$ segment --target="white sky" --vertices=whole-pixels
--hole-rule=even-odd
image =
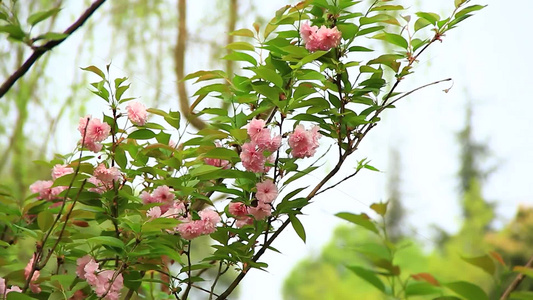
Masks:
[[[398,147],[402,156],[401,169],[403,201],[408,211],[408,222],[405,226],[416,230],[421,241],[427,240],[431,233],[428,226],[435,224],[451,232],[460,224],[457,190],[458,150],[455,135],[464,125],[464,108],[468,98],[473,102],[475,112],[473,118],[476,139],[488,142],[493,154],[492,163],[499,167],[484,186],[485,197],[497,203],[498,224],[503,224],[512,218],[519,204],[532,204],[533,184],[530,173],[533,168],[533,144],[531,114],[533,100],[530,93],[533,43],[527,31],[533,9],[533,2],[525,0],[505,1],[481,0],[475,3],[490,5],[448,33],[443,43],[434,45],[421,58],[415,74],[407,78],[399,89],[405,91],[429,82],[450,77],[454,78],[454,86],[448,94],[441,92],[450,85],[435,86],[419,92],[400,103],[384,117],[385,121],[374,130],[355,156],[358,160],[367,156],[376,167],[387,173],[389,147]],[[308,255],[318,255],[322,247],[329,239],[333,229],[341,222],[332,215],[340,211],[367,212],[369,204],[385,199],[386,173],[365,172],[321,197],[303,211],[308,215],[301,218],[306,228],[308,240],[305,246],[289,227],[273,245],[284,254],[269,253],[262,258],[270,264],[269,272],[251,271],[242,282],[240,299],[280,299],[283,280],[297,262]],[[106,52],[107,48],[100,50],[96,48],[94,56],[84,58],[77,67],[91,65],[103,66],[113,58],[112,72],[117,76],[127,75],[135,88],[132,95],[143,97],[143,89],[151,89],[152,80],[138,73],[124,74],[124,67]],[[53,51],[52,62],[56,64],[54,71],[68,81],[73,69],[74,60],[69,53],[80,42],[81,34],[77,34]],[[440,13],[452,12],[453,0],[424,1],[422,8],[415,7],[413,0],[399,2],[409,8]],[[208,68],[207,53],[201,49],[189,50],[187,72]],[[209,13],[205,9],[211,0],[189,1],[190,23],[192,27],[203,26],[194,19]],[[73,127],[61,133],[56,143],[59,152],[70,151],[77,138],[77,131]],[[270,0],[256,3],[262,16],[269,18],[288,1]],[[175,97],[173,64],[170,59],[163,84],[169,97]],[[93,103],[87,104],[89,111],[96,115],[101,111],[103,102],[95,98]],[[75,16],[80,10],[70,1],[67,5]],[[252,18],[240,22],[240,27],[251,27]],[[345,168],[345,174],[349,174],[350,168]]]

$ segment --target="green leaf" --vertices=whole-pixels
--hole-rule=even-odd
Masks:
[[[318,168],[318,166],[311,166],[301,171],[297,171],[297,173],[296,174],[292,176],[284,182],[284,185],[287,185],[292,182],[312,172]]]
[[[482,269],[486,272],[491,275],[494,275],[496,268],[494,262],[489,255],[486,254],[486,255],[474,257],[465,257],[461,256],[462,260],[466,262]]]
[[[379,232],[376,226],[371,220],[365,213],[359,214],[357,215],[352,213],[346,212],[341,212],[334,215],[336,216],[352,223],[363,227],[375,233]]]
[[[342,38],[346,40],[353,39],[359,30],[359,27],[356,25],[352,23],[340,23],[342,24],[338,24],[337,26],[342,35]]]
[[[295,66],[291,66],[291,68],[295,69],[299,69],[300,68],[304,65],[315,60],[329,52],[327,51],[317,51],[315,52],[310,54],[301,59]]]
[[[533,300],[533,292],[529,291],[516,291],[512,293],[511,292],[509,299],[512,300]]]
[[[87,243],[93,244],[96,246],[103,245],[115,247],[120,248],[124,248],[124,243],[119,239],[115,237],[109,236],[98,236],[87,239]]]
[[[466,2],[468,1],[466,0],[454,0],[455,7],[457,8],[459,7]]]
[[[263,68],[252,69],[253,72],[259,77],[263,79],[273,83],[275,85],[281,88],[283,88],[283,80],[281,76],[274,70],[267,68],[263,67]]]
[[[176,129],[178,129],[180,128],[180,124],[181,116],[179,111],[174,111],[176,112],[170,111],[169,112],[164,118],[167,123]]]
[[[251,30],[247,29],[241,29],[234,31],[228,34],[231,35],[237,36],[250,37],[254,37],[254,33]]]
[[[216,147],[216,148],[209,150],[205,155],[205,157],[218,159],[231,160],[238,159],[239,155],[233,150],[221,147]]]
[[[361,36],[374,32],[381,30],[385,28],[384,26],[373,26],[375,27],[371,27],[360,30],[359,31],[357,34],[357,36]]]
[[[387,207],[388,203],[375,203],[370,205],[370,208],[375,211],[378,215],[382,216],[386,216],[385,215],[387,211]]]
[[[237,41],[239,42],[234,42],[227,45],[226,46],[225,48],[228,49],[236,50],[251,51],[255,51],[255,47],[249,43],[247,42]]]
[[[257,62],[255,58],[248,54],[240,52],[233,52],[227,55],[222,58],[223,59],[234,61],[245,61],[250,63],[255,66],[257,65]]]
[[[27,22],[28,23],[32,26],[34,26],[40,22],[58,13],[61,9],[59,8],[53,8],[55,9],[50,9],[52,10],[38,12],[33,14],[28,17]]]
[[[40,37],[47,40],[54,41],[62,40],[69,36],[68,35],[68,34],[63,33],[49,32],[41,36]]]
[[[457,282],[452,282],[445,285],[448,288],[456,293],[462,297],[466,300],[487,300],[489,299],[486,293],[478,286],[474,284],[464,281],[455,281]]]
[[[24,294],[17,292],[13,291],[8,293],[7,292],[6,299],[9,300],[32,300],[37,299]]]
[[[373,36],[372,38],[377,39],[383,40],[397,46],[407,49],[408,45],[408,42],[401,35],[389,33],[383,32],[385,33],[380,33]]]
[[[456,13],[455,18],[458,18],[469,13],[483,9],[487,5],[471,5],[473,6],[469,6]]]
[[[523,274],[531,278],[533,278],[533,268],[529,268],[524,266],[515,266],[513,269],[514,272],[518,272]]]
[[[405,292],[406,296],[428,295],[432,294],[436,294],[441,292],[441,290],[426,282],[415,282],[410,284],[406,287]]]
[[[440,19],[440,16],[437,14],[429,12],[417,12],[416,15],[426,20],[432,24],[436,24]]]
[[[195,177],[207,174],[218,171],[221,169],[218,167],[213,166],[209,165],[199,165],[199,166],[192,169],[191,169],[189,173],[191,177]]]
[[[21,27],[17,25],[10,24],[8,25],[0,26],[0,32],[4,32],[8,34],[8,37],[19,41],[23,40],[26,35],[26,34],[21,28]]]
[[[375,50],[361,46],[353,46],[349,48],[348,51],[353,52],[371,52]]]
[[[396,60],[400,59],[404,57],[402,55],[392,54],[384,54],[377,58],[371,60],[367,63],[368,65],[377,64],[381,64],[389,67],[397,73],[399,70],[401,63]]]
[[[91,72],[96,74],[102,78],[103,79],[105,79],[105,74],[100,69],[95,66],[89,66],[85,68],[81,68],[82,70]]]
[[[378,289],[383,292],[385,292],[385,287],[383,283],[376,274],[375,272],[361,267],[355,266],[347,266],[348,269],[361,278],[371,284]]]
[[[37,223],[39,228],[44,232],[48,230],[52,225],[54,221],[54,217],[52,213],[48,211],[43,211],[39,213],[37,217]]]
[[[128,135],[128,138],[132,139],[145,140],[150,139],[155,137],[156,135],[153,131],[146,129],[140,129],[133,132]]]
[[[406,9],[403,6],[399,5],[383,5],[381,6],[377,6],[373,7],[370,11],[393,11],[402,10]]]
[[[8,16],[4,13],[0,11],[0,20],[7,20],[8,18]]]
[[[291,224],[298,235],[302,240],[305,244],[306,240],[306,235],[305,230],[302,224],[298,218],[293,214],[290,214],[289,217]]]

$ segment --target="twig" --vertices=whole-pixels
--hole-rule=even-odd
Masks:
[[[353,177],[358,174],[358,172],[363,168],[357,168],[357,170],[355,172],[341,180],[335,184],[324,189],[316,193],[316,195],[318,195],[324,192],[337,186],[343,182]]]
[[[392,102],[386,105],[388,106],[393,105],[393,104],[411,94],[417,91],[433,85],[438,84],[444,82],[451,81],[452,79],[453,78],[448,78],[446,79],[440,80],[430,83],[427,84],[414,89],[391,101]]]
[[[519,273],[511,283],[509,286],[502,295],[500,299],[501,300],[507,300],[510,295],[518,286],[523,280],[525,278],[525,274]],[[533,255],[524,267],[529,268],[533,267]]]
[[[62,39],[50,41],[43,45],[35,48],[31,56],[26,60],[22,66],[18,69],[4,82],[0,88],[0,99],[4,96],[16,82],[20,78],[24,75],[42,55],[49,51],[60,44],[64,41],[73,33],[86,22],[86,20],[107,0],[97,0],[70,26],[64,32],[67,36]]]

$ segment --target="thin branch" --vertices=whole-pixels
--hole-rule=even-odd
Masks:
[[[335,184],[324,189],[316,193],[316,195],[318,195],[330,189],[334,188],[343,182],[353,177],[359,173],[359,171],[363,168],[357,168],[357,170],[353,173],[351,175],[347,176]]]
[[[43,45],[35,48],[31,56],[25,61],[23,65],[12,74],[0,87],[0,99],[4,96],[16,82],[19,79],[27,72],[40,57],[60,44],[64,41],[73,33],[86,22],[86,20],[107,0],[97,0],[70,26],[63,33],[67,35],[64,39],[50,41]]]
[[[453,79],[451,78],[446,78],[448,79],[444,79],[440,80],[430,83],[427,84],[414,89],[408,92],[403,94],[402,96],[391,101],[391,103],[386,106],[388,106],[392,105],[403,98],[417,91],[433,85],[435,85],[444,82],[450,81]]]
[[[502,295],[500,299],[501,300],[507,300],[510,295],[518,286],[523,280],[525,278],[525,274],[519,273],[512,282]],[[524,267],[529,268],[533,267],[533,255]]]

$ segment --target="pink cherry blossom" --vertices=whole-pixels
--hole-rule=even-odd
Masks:
[[[0,297],[3,296],[6,288],[5,283],[5,279],[1,277],[0,278]]]
[[[86,274],[85,267],[93,258],[89,255],[86,255],[82,257],[77,259],[77,265],[76,272],[77,276],[81,279],[86,279],[85,274]]]
[[[113,185],[113,181],[118,182],[120,181],[121,175],[120,171],[115,167],[106,168],[104,164],[99,164],[98,167],[94,169],[93,175],[99,180],[106,185],[111,186]]]
[[[272,180],[268,179],[263,182],[257,183],[256,188],[257,188],[256,197],[260,202],[266,203],[270,203],[274,200],[275,200],[278,195],[278,190],[276,186],[273,182]]]
[[[100,194],[104,193],[106,190],[106,188],[103,182],[95,177],[96,176],[92,176],[86,180],[93,185],[95,185],[95,187],[88,188],[88,191],[93,192]]]
[[[221,220],[220,216],[216,211],[209,209],[204,209],[198,213],[203,223],[203,230],[202,234],[208,234],[213,233],[216,229],[216,224],[220,222]]]
[[[85,265],[84,269],[85,273],[85,278],[90,285],[93,286],[97,285],[99,282],[98,273],[100,272],[99,265],[94,259],[92,259]]]
[[[52,191],[52,189],[53,181],[49,180],[46,181],[40,180],[32,184],[29,188],[32,193],[39,193],[39,196],[37,196],[37,199],[48,200],[53,200],[54,198]]]
[[[306,43],[309,41],[310,36],[317,32],[318,28],[317,26],[310,26],[308,22],[304,22],[306,23],[302,23],[300,28],[300,32],[303,42]]]
[[[294,129],[293,133],[289,134],[288,143],[291,148],[291,153],[293,157],[298,158],[310,157],[314,155],[319,145],[318,140],[321,136],[318,132],[318,126],[314,126],[311,130],[305,130],[304,126],[300,124]]]
[[[342,36],[341,32],[336,28],[338,27],[328,28],[323,25],[318,29],[316,26],[310,26],[306,23],[301,25],[300,32],[302,39],[305,44],[306,49],[312,52],[319,50],[326,51],[339,45]]]
[[[111,127],[106,123],[97,118],[92,118],[89,122],[88,126],[87,127],[87,132],[86,139],[89,138],[88,141],[100,142],[106,139],[110,134]]]
[[[265,128],[265,121],[260,119],[255,119],[255,118],[251,120],[247,127],[247,132],[251,139],[254,140],[258,134],[261,134]]]
[[[135,101],[131,102],[129,102],[126,108],[127,110],[127,114],[129,119],[133,124],[141,126],[145,124],[147,120],[147,112],[145,107],[142,103]]]
[[[259,201],[258,202],[257,206],[253,207],[248,207],[248,213],[252,215],[253,215],[256,220],[262,220],[271,215],[271,206],[270,204]]]
[[[56,164],[53,168],[52,171],[52,175],[51,173],[53,180],[54,180],[64,175],[74,173],[74,169],[65,165]]]
[[[240,202],[231,202],[229,205],[228,209],[229,213],[237,218],[244,217],[248,214],[247,210],[247,206],[244,203]]]
[[[161,217],[172,218],[182,218],[185,213],[186,215],[186,208],[183,202],[181,201],[174,201],[165,213],[161,215]]]
[[[189,240],[191,240],[201,235],[202,233],[202,222],[196,221],[192,221],[188,222],[185,222],[178,225],[176,229],[177,229],[182,238]]]
[[[175,197],[175,195],[171,192],[174,190],[165,185],[157,187],[152,193],[152,196],[155,200],[156,202],[165,203],[169,203],[173,201]]]
[[[35,283],[38,279],[40,275],[40,271],[35,270],[37,271],[34,271],[30,281],[30,285],[29,286],[32,292],[35,293],[40,293],[41,289],[37,283]],[[26,266],[24,270],[24,274],[26,279],[28,279],[31,274],[31,273],[36,255],[34,254]]]
[[[95,292],[97,296],[102,297],[108,290],[108,292],[104,299],[111,300],[118,300],[120,295],[119,293],[123,286],[123,278],[122,274],[117,275],[111,285],[115,271],[111,270],[104,270],[99,273],[97,277],[98,281],[97,284],[93,285]]]
[[[255,218],[246,216],[247,217],[240,218],[236,220],[235,226],[238,228],[240,228],[244,226],[253,224],[254,219]]]
[[[251,142],[250,143],[246,143],[242,146],[242,150],[240,156],[242,163],[246,170],[258,173],[261,172],[265,172],[265,165],[266,159],[262,152],[257,148],[255,143]]]
[[[146,216],[152,219],[159,218],[161,215],[161,208],[158,206],[156,206],[151,208],[147,211]]]
[[[153,198],[151,194],[146,191],[143,191],[140,195],[140,197],[143,201],[144,205],[145,204],[155,203],[156,202],[154,198]]]

